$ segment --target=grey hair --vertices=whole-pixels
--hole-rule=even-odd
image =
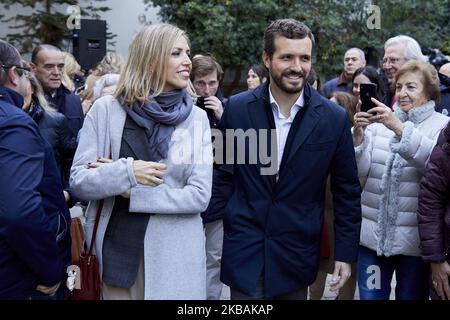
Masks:
[[[423,55],[419,44],[416,40],[411,37],[404,35],[400,35],[391,38],[386,41],[384,47],[385,51],[389,47],[393,45],[401,44],[405,46],[405,50],[404,57],[407,61],[410,60],[418,60],[424,62],[428,61],[427,57]]]
[[[93,89],[93,100],[91,101],[94,101],[101,97],[101,93],[104,88],[110,86],[115,85],[118,83],[120,74],[107,74],[105,75],[104,75],[98,80],[96,82]]]
[[[365,54],[365,53],[362,49],[355,47],[353,48],[351,48],[346,51],[346,53],[352,50],[357,51],[359,53],[361,60],[366,61]]]
[[[32,63],[36,65],[37,63],[37,57],[40,51],[45,50],[49,51],[53,51],[62,52],[60,49],[52,45],[48,44],[41,44],[34,48],[34,49],[32,53],[31,60]]]

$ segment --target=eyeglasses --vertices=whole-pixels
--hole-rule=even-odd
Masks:
[[[6,66],[8,65],[2,65],[0,66],[4,69],[9,69],[13,67],[15,67],[17,71],[17,73],[21,78],[23,75],[27,76],[31,71],[31,69],[30,68],[14,65]]]
[[[390,64],[393,65],[397,65],[399,61],[405,59],[403,58],[385,58],[381,60],[382,65]]]

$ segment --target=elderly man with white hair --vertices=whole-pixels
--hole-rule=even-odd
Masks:
[[[400,35],[391,38],[386,41],[384,47],[384,56],[382,62],[382,68],[387,78],[387,92],[384,103],[387,105],[392,107],[395,102],[394,94],[391,90],[390,86],[392,83],[395,75],[399,68],[405,64],[408,60],[418,60],[424,62],[428,60],[426,56],[423,55],[419,44],[416,40],[411,37],[404,35]]]
[[[352,48],[347,50],[344,56],[344,69],[340,76],[326,82],[323,87],[323,93],[325,97],[330,98],[334,92],[347,92],[352,93],[352,77],[357,69],[366,65],[365,55],[364,51],[358,48]]]

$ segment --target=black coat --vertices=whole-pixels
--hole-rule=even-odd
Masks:
[[[53,148],[56,162],[61,175],[63,186],[65,189],[69,188],[70,167],[64,165],[63,159],[73,159],[77,146],[76,139],[69,128],[67,118],[62,114],[58,112],[48,112],[42,109],[41,105],[35,104],[32,109],[30,109],[29,114],[38,125],[41,134],[47,142],[48,141]]]
[[[201,213],[202,218],[204,223],[208,223],[219,220],[223,218],[223,212],[227,202],[231,193],[231,189],[229,184],[218,181],[217,177],[219,174],[218,170],[218,166],[214,163],[213,173],[212,196],[208,206],[207,210]],[[205,108],[211,128],[216,130],[220,120],[215,117],[213,110]],[[216,97],[221,101],[224,108],[227,100],[228,99],[224,98],[219,88],[216,93]]]

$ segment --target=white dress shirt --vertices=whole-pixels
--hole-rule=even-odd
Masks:
[[[296,115],[304,105],[304,90],[301,92],[299,97],[292,107],[291,106],[290,116],[287,118],[282,114],[279,106],[275,100],[272,94],[271,90],[269,85],[270,103],[274,117],[275,126],[277,135],[277,142],[278,170],[279,173],[280,166],[282,159],[286,142],[291,126]]]

